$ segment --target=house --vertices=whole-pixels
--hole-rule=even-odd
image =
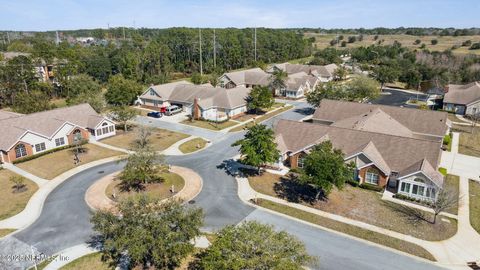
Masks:
[[[297,99],[305,96],[305,94],[316,88],[319,82],[318,78],[312,75],[310,75],[302,71],[294,74],[288,75],[288,76],[285,82],[285,88],[281,89],[275,89],[275,95],[278,96]]]
[[[413,108],[405,108],[393,106],[340,101],[324,99],[320,103],[312,117],[312,122],[319,124],[330,125],[345,128],[360,130],[412,138],[425,139],[437,141],[442,141],[444,136],[450,131],[447,125],[447,113],[445,112],[426,110],[421,110]]]
[[[480,114],[480,82],[474,82],[464,85],[458,85],[450,84],[446,87],[445,92],[443,103],[443,109],[447,111],[454,112],[455,114],[466,115],[476,115]]]
[[[194,85],[184,81],[152,86],[143,93],[139,98],[139,104],[144,107],[151,109],[158,110],[162,107],[167,107],[171,105],[179,105],[187,115],[192,115],[194,119],[203,119],[218,122],[226,121],[230,118],[234,118],[244,114],[247,110],[247,99],[250,89],[243,86],[232,88],[218,88],[207,85]]]
[[[223,74],[219,79],[219,87],[230,89],[228,88],[240,87],[242,86],[248,88],[252,88],[256,86],[268,86],[271,81],[271,75],[259,68],[254,68],[250,69],[231,72]]]
[[[407,137],[350,128],[284,120],[280,120],[274,128],[278,148],[281,154],[280,161],[292,168],[303,167],[304,159],[315,145],[326,140],[332,141],[333,147],[341,150],[344,154],[344,161],[355,165],[355,173],[353,178],[361,184],[365,183],[381,187],[386,187],[399,193],[415,198],[428,201],[435,200],[439,190],[443,187],[444,180],[443,175],[437,171],[441,155],[441,141]]]
[[[116,132],[114,122],[96,113],[89,104],[81,104],[75,106],[34,113],[26,115],[0,111],[0,128],[1,132],[0,141],[0,161],[11,163],[18,159],[36,154],[56,148],[74,144],[76,142],[90,138],[99,139],[114,136]]]
[[[290,75],[295,73],[304,72],[308,74],[316,77],[322,82],[327,82],[333,80],[335,71],[339,67],[335,64],[331,64],[323,66],[317,65],[309,65],[297,64],[284,63],[280,64],[277,64],[268,69],[267,72],[272,73],[276,70],[281,70],[285,72]]]

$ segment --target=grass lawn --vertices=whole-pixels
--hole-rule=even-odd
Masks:
[[[469,196],[470,218],[470,222],[473,228],[479,233],[480,233],[480,183],[476,181],[470,179],[469,184]]]
[[[25,178],[24,179],[24,183],[25,187],[18,193],[13,187],[14,184],[9,180],[11,176],[16,176],[16,174],[12,172],[5,169],[0,169],[0,189],[0,220],[7,219],[5,218],[11,217],[21,212],[25,207],[32,195],[38,190],[38,186],[33,182]]]
[[[132,107],[137,113],[137,115],[143,116],[147,116],[147,115],[150,111],[136,107]]]
[[[480,157],[480,127],[473,128],[473,133],[471,133],[472,129],[472,126],[467,126],[453,125],[451,130],[455,131],[460,132],[459,149],[459,153],[472,156]]]
[[[176,142],[183,139],[184,139],[190,136],[185,134],[162,129],[154,128],[152,130],[152,134],[149,138],[150,144],[154,150],[159,151],[165,150]],[[134,128],[126,133],[121,130],[117,130],[117,135],[115,136],[104,139],[102,142],[103,143],[125,149],[132,149],[137,136]]]
[[[15,229],[0,229],[0,238],[1,238],[15,231]]]
[[[110,267],[107,263],[102,261],[101,258],[101,253],[93,253],[79,258],[75,260],[60,268],[62,270],[89,270],[93,269],[98,270],[104,270],[115,269],[115,267]]]
[[[257,202],[259,206],[263,207],[312,223],[359,238],[396,249],[404,252],[430,260],[435,261],[435,258],[426,250],[418,245],[385,235],[367,230],[351,225],[336,221],[307,212],[273,202],[268,200],[258,199]]]
[[[284,112],[294,107],[292,105],[288,105],[274,112],[266,114],[259,116],[256,117],[255,122],[256,123],[260,123],[273,117]],[[244,130],[246,128],[251,127],[255,123],[252,121],[245,124],[241,125],[240,125],[228,131],[231,132],[236,132]]]
[[[194,152],[198,150],[202,149],[206,146],[207,142],[207,141],[201,138],[196,138],[194,139],[193,139],[183,143],[179,146],[179,150],[184,154]]]
[[[115,191],[115,193],[117,200],[121,200],[127,198],[139,195],[139,194],[144,193],[153,198],[164,199],[171,197],[173,195],[170,191],[171,186],[174,185],[176,193],[183,189],[185,183],[183,178],[177,174],[173,173],[163,173],[160,175],[164,178],[164,182],[160,183],[150,184],[146,185],[145,190],[140,192],[131,191],[127,192],[121,191],[118,181],[113,181],[107,188],[105,192],[108,197],[112,199],[112,195]]]
[[[260,176],[249,177],[250,184],[258,192],[284,199],[288,201],[301,204],[321,210],[356,220],[401,233],[411,235],[418,238],[431,241],[437,241],[447,239],[454,235],[457,230],[457,224],[456,220],[444,217],[438,218],[436,224],[432,224],[433,214],[415,209],[406,207],[395,203],[382,200],[380,193],[347,185],[340,191],[334,188],[327,199],[315,200],[316,191],[312,187],[299,185],[296,181],[289,178],[267,173]]]
[[[247,113],[245,114],[233,119],[239,122],[244,122],[249,120],[253,118],[259,117],[263,116],[261,114]],[[267,113],[278,108],[282,107],[285,104],[280,102],[275,102],[273,106],[269,109],[264,109],[264,112],[268,112]]]
[[[455,194],[459,194],[459,176],[448,174],[445,178],[445,188],[449,190],[452,190]],[[455,206],[450,208],[446,210],[446,212],[457,215],[458,213],[458,205]]]
[[[50,104],[56,106],[54,107],[59,108],[66,107],[67,106],[66,99],[62,98],[58,99],[52,99],[50,102]]]
[[[62,150],[42,156],[32,160],[16,164],[18,167],[44,179],[52,179],[64,172],[65,172],[76,167],[73,161],[73,154],[74,148]],[[85,148],[85,152],[80,154],[79,157],[81,161],[80,165],[105,158],[125,154],[123,153],[95,145],[87,144],[81,147]]]
[[[202,120],[196,120],[192,122],[193,121],[187,120],[185,120],[180,123],[196,127],[203,128],[211,130],[218,131],[235,125],[239,123],[232,121],[229,120],[221,123],[215,123]]]

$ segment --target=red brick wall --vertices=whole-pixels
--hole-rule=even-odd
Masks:
[[[88,140],[90,135],[90,134],[87,130],[80,128],[75,128],[71,133],[67,135],[68,141],[69,144],[73,144],[74,140],[73,142],[74,135],[73,134],[77,129],[81,131],[82,138]]]
[[[19,142],[12,147],[10,151],[7,152],[7,154],[8,158],[4,159],[8,162],[9,161],[10,163],[17,159],[16,156],[15,147],[19,144],[24,144],[27,154],[27,156],[33,155],[33,149],[31,145],[26,143],[20,142]]]
[[[361,183],[364,183],[366,175],[367,169],[376,170],[379,175],[379,181],[378,186],[382,187],[386,186],[388,178],[388,177],[374,166],[373,165],[368,167],[363,168],[359,171],[359,175],[361,178]]]

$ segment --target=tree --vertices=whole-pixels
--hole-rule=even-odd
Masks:
[[[335,80],[344,80],[346,77],[348,73],[348,71],[343,66],[339,66],[334,72],[334,76]]]
[[[14,175],[16,176],[11,176],[9,179],[9,181],[13,183],[14,185],[15,190],[18,192],[24,187],[25,187],[25,183],[24,185],[25,179],[21,176]]]
[[[113,120],[119,122],[123,124],[125,134],[128,130],[128,126],[127,125],[128,121],[129,121],[136,117],[137,114],[135,109],[132,108],[128,106],[115,106],[117,107],[113,107],[113,112],[112,116]]]
[[[200,235],[200,228],[203,222],[203,214],[200,208],[187,207],[174,200],[170,200],[166,202],[161,202],[157,199],[142,195],[139,199],[132,199],[121,201],[118,207],[119,216],[105,210],[100,210],[94,213],[91,219],[94,228],[103,243],[102,257],[113,265],[120,265],[127,256],[131,268],[139,267],[143,269],[176,269],[186,257],[195,250],[191,240]]]
[[[43,111],[51,109],[51,105],[50,104],[48,95],[38,90],[34,90],[29,93],[27,92],[22,92],[18,93],[12,106],[13,110],[19,113],[28,114],[36,112]]]
[[[260,124],[255,124],[247,129],[247,133],[245,135],[243,139],[239,140],[232,144],[233,147],[240,146],[240,152],[242,155],[242,162],[247,165],[251,165],[260,169],[260,166],[270,162],[274,162],[278,160],[280,154],[277,148],[277,144],[276,144],[273,130],[264,125]]]
[[[364,76],[360,76],[355,78],[349,82],[345,85],[346,89],[345,88],[347,100],[352,101],[358,101],[373,100],[379,97],[380,93],[380,88],[378,82],[368,77]]]
[[[167,169],[163,163],[163,157],[161,156],[154,150],[149,147],[136,149],[134,153],[129,154],[124,170],[118,175],[122,189],[126,191],[133,189],[137,191],[143,190],[146,184],[162,182],[164,179],[159,175]]]
[[[106,101],[110,104],[115,105],[128,105],[132,103],[142,91],[142,86],[135,81],[126,79],[121,75],[115,75],[110,78],[108,82],[107,88],[107,92],[105,94]]]
[[[356,36],[349,36],[348,39],[348,43],[352,43],[356,42],[357,39]]]
[[[469,50],[475,50],[480,49],[480,42],[478,43],[474,43],[470,46]]]
[[[414,42],[414,45],[418,45],[422,42],[421,41],[420,39],[416,39]]]
[[[149,138],[152,134],[153,128],[146,126],[141,125],[141,126],[136,129],[136,138],[133,145],[134,149],[144,149],[148,147],[149,145]]]
[[[203,84],[204,82],[204,81],[200,73],[196,72],[191,75],[191,79],[192,83],[196,84],[197,85]]]
[[[390,66],[382,65],[377,67],[374,70],[374,76],[381,84],[380,90],[381,89],[382,91],[385,84],[385,83],[389,83],[393,82],[397,79],[399,75],[399,71],[395,68]]]
[[[224,228],[217,233],[217,237],[209,248],[199,255],[198,269],[207,270],[220,270],[261,269],[295,269],[302,270],[304,266],[314,264],[317,260],[308,254],[303,243],[293,236],[283,231],[279,232],[275,231],[273,227],[269,225],[264,225],[254,221],[249,221],[236,226],[230,225]]]
[[[275,102],[273,95],[269,88],[267,87],[256,86],[251,90],[249,95],[247,98],[247,106],[249,110],[255,110],[255,113],[258,113],[259,110],[264,109],[268,109],[272,107]]]
[[[68,99],[74,98],[82,94],[93,94],[101,92],[101,86],[87,74],[80,74],[78,75],[66,80],[63,84],[66,98],[68,103]]]
[[[436,39],[432,39],[431,41],[431,45],[434,45],[438,44],[438,40]]]
[[[286,88],[286,81],[288,77],[288,75],[285,71],[278,69],[276,69],[273,73],[273,75],[270,83],[270,87],[274,90],[280,90]]]
[[[326,83],[322,83],[318,84],[316,88],[312,91],[306,93],[306,98],[308,103],[314,107],[318,107],[322,99],[332,99],[336,100],[345,99],[346,96],[344,92],[343,86],[336,84],[333,82],[328,82]]]
[[[455,206],[457,206],[459,197],[458,198],[458,193],[450,189],[442,188],[444,189],[439,190],[436,200],[434,200],[431,206],[434,211],[434,215],[432,223],[435,224],[438,214],[446,210]]]
[[[106,103],[103,95],[100,91],[96,93],[82,93],[74,97],[70,98],[69,97],[66,101],[67,105],[70,106],[78,104],[88,103],[95,111],[99,113],[103,111],[106,105]]]
[[[346,47],[347,43],[346,41],[342,41],[341,43],[341,47]]]
[[[346,181],[353,178],[354,173],[352,164],[346,164],[344,161],[344,156],[341,150],[335,149],[330,141],[325,141],[314,146],[310,154],[307,155],[304,160],[304,165],[299,178],[300,183],[312,185],[317,188],[318,191],[316,197],[317,200],[322,192],[326,198],[334,186],[340,189],[343,187]]]

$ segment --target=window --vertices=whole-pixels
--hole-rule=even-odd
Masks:
[[[152,89],[150,89],[150,94],[151,96],[155,96],[156,94],[154,90]]]
[[[45,143],[39,143],[41,144],[36,144],[35,146],[36,152],[44,151],[46,148]]]
[[[103,135],[104,134],[108,133],[108,127],[106,127],[102,128]]]
[[[65,144],[64,138],[62,137],[63,138],[59,138],[55,139],[55,143],[57,147]]]
[[[401,189],[399,189],[403,192],[408,193],[410,192],[410,183],[408,183],[402,182],[401,187]]]
[[[27,155],[27,152],[24,144],[18,144],[15,148],[16,158],[19,158]]]
[[[379,180],[379,176],[378,172],[369,169],[366,174],[366,182],[371,184],[378,185]]]
[[[102,129],[97,129],[97,136],[98,136],[102,135]]]
[[[301,155],[298,157],[297,164],[297,165],[299,168],[303,168],[305,159],[305,155]]]
[[[81,141],[82,139],[82,135],[80,130],[78,129],[76,129],[73,133],[73,141],[76,142]]]
[[[114,131],[114,127],[113,126],[109,126],[109,132],[113,132]]]

